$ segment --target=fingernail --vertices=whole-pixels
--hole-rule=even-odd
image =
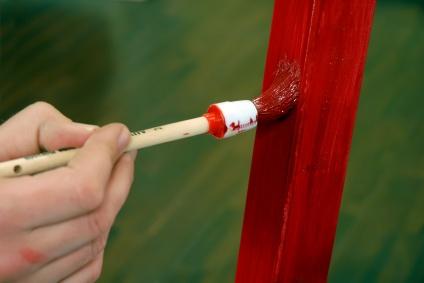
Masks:
[[[79,123],[74,123],[77,125],[82,127],[88,131],[92,131],[100,127],[97,127],[99,126],[89,124]]]
[[[118,139],[118,149],[122,152],[127,146],[129,142],[130,138],[130,134],[128,129],[127,128],[123,128],[121,132]]]
[[[128,153],[132,159],[133,160],[135,160],[137,156],[138,151],[136,150],[131,150],[133,151],[129,151]]]

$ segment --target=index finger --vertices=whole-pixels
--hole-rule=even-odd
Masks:
[[[118,158],[123,152],[129,142],[130,136],[129,130],[124,125],[116,124],[111,124],[96,131],[87,141],[72,160],[68,163],[68,167],[75,173],[86,186],[87,184],[89,190],[95,187],[94,191],[98,191],[103,195],[105,187],[109,179],[112,170]],[[102,190],[97,189],[102,187]]]
[[[4,190],[1,194],[8,194],[7,199],[14,203],[10,208],[17,219],[15,220],[26,228],[33,228],[63,221],[85,214],[99,207],[103,201],[107,184],[116,161],[122,153],[131,138],[128,130],[124,125],[112,124],[95,131],[67,166],[30,177],[22,177],[5,180],[5,187],[9,187],[9,190]]]

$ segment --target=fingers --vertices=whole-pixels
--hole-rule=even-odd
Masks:
[[[58,282],[63,279],[73,274],[77,271],[81,269],[92,261],[96,259],[103,251],[105,246],[106,240],[106,236],[100,238],[95,240],[92,244],[87,245],[81,248],[74,252],[49,263],[34,272],[29,274],[23,278],[17,280],[21,283],[26,283],[35,282],[40,283],[47,282]]]
[[[41,146],[54,148],[61,147],[69,147],[73,145],[80,145],[82,140],[88,137],[90,131],[82,127],[75,129],[78,127],[65,127],[62,131],[57,127],[51,125],[47,128],[43,128],[45,123],[54,122],[57,124],[66,125],[72,124],[71,120],[62,114],[52,106],[44,102],[38,102],[29,106],[18,113],[0,126],[0,143],[2,146],[0,153],[0,160],[8,160],[32,154],[38,153]],[[64,137],[64,141],[58,142],[57,136],[51,145],[50,140],[45,137],[52,137],[52,132]],[[77,136],[76,141],[70,137],[73,134]],[[47,129],[47,135],[42,131]]]
[[[0,193],[14,205],[7,206],[10,215],[14,215],[15,221],[24,228],[34,228],[64,221],[85,214],[96,209],[103,203],[106,189],[115,161],[119,156],[129,140],[129,132],[124,125],[113,124],[99,129],[94,132],[67,167],[60,168],[30,177],[22,177],[4,180],[0,180],[6,189]]]
[[[103,253],[97,256],[95,260],[94,260],[71,276],[60,282],[64,283],[87,283],[96,282],[100,277],[102,271],[103,261]]]
[[[0,159],[10,159],[38,152],[40,146],[50,150],[66,147],[77,147],[83,144],[68,166],[32,176],[7,179],[0,179],[0,216],[0,229],[14,241],[12,246],[7,238],[8,253],[0,261],[13,259],[12,265],[0,266],[0,274],[4,271],[5,276],[15,276],[18,272],[13,272],[12,268],[19,269],[23,272],[32,272],[30,282],[56,281],[70,274],[66,280],[73,282],[91,282],[98,278],[101,269],[104,245],[106,241],[102,235],[107,234],[116,216],[126,199],[132,182],[133,172],[134,153],[121,156],[130,139],[129,131],[125,126],[115,124],[91,131],[82,125],[77,125],[47,104],[38,103],[22,111],[0,127],[0,142],[3,146]],[[1,270],[7,267],[10,271]],[[99,252],[96,258],[90,261]]]
[[[118,158],[122,153],[128,144],[130,139],[130,135],[129,131],[125,126],[117,124],[111,124],[97,131],[88,139],[83,148],[81,148],[76,156],[69,162],[68,167],[72,169],[77,176],[81,176],[83,181],[90,184],[95,187],[99,187],[104,188],[109,180],[110,174],[115,163]]]
[[[97,127],[95,126],[77,123],[66,123],[54,121],[48,121],[39,126],[39,146],[48,151],[52,151],[64,148],[74,148],[81,147],[88,138]]]
[[[73,251],[97,239],[102,235],[107,234],[111,227],[118,213],[125,201],[128,195],[130,187],[132,183],[134,166],[133,165],[133,156],[127,153],[122,156],[116,166],[108,184],[108,187],[104,202],[97,210],[89,214],[63,222],[49,226],[41,227],[32,231],[30,235],[30,242],[35,243],[30,247],[45,254],[47,259],[50,260],[60,257]]]
[[[124,204],[128,196],[131,186],[133,182],[134,170],[134,162],[136,155],[137,151],[131,151],[133,152],[126,153],[122,156],[117,164],[115,169],[109,181],[107,194],[105,200],[105,214],[114,219]]]

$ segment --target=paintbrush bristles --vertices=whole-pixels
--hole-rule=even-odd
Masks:
[[[258,111],[258,121],[267,121],[274,120],[286,114],[295,105],[299,95],[300,75],[300,66],[296,63],[285,61],[279,62],[279,64],[273,81],[269,88],[262,93],[262,95],[252,100]]]

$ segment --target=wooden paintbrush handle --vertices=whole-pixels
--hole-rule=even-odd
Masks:
[[[126,151],[130,151],[189,137],[202,134],[207,133],[209,129],[209,125],[208,121],[204,116],[192,119],[178,122],[131,133],[132,137]],[[79,149],[68,149],[51,152],[47,152],[31,156],[25,157],[3,162],[0,163],[0,177],[13,177],[25,175],[30,175],[66,165],[75,155]]]
[[[203,134],[208,132],[209,128],[209,124],[207,119],[204,116],[196,118],[187,120],[169,124],[149,129],[131,133],[132,138],[127,148],[127,152],[135,149],[139,149],[155,145],[177,140],[186,138],[197,135]]]

